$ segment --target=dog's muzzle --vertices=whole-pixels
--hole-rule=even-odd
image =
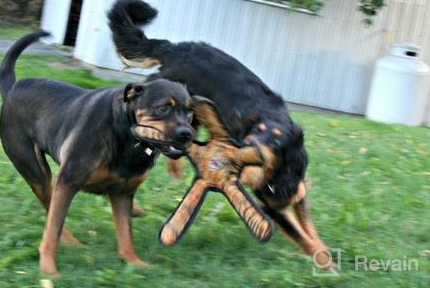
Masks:
[[[132,135],[140,142],[153,148],[158,150],[168,157],[172,159],[178,159],[186,154],[186,147],[182,144],[177,143],[169,139],[164,132],[154,127],[140,124],[133,124],[130,128]]]

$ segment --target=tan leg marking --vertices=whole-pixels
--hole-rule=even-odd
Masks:
[[[77,191],[61,184],[57,184],[51,200],[43,238],[39,248],[40,256],[40,267],[42,272],[49,275],[54,275],[58,274],[55,258],[56,258],[56,251],[58,246],[58,242],[62,229],[66,215],[67,215],[68,209],[73,198]]]
[[[304,252],[310,256],[313,256],[314,252],[320,249],[328,249],[326,245],[320,241],[312,239],[304,230],[300,224],[294,216],[288,211],[283,213],[285,217],[294,227],[298,233],[300,238],[300,242],[298,243]],[[325,252],[321,252],[316,255],[316,261],[321,265],[326,265],[329,261],[329,257]],[[333,265],[329,265],[327,268],[333,267]],[[285,235],[290,238],[286,233]]]
[[[118,192],[118,193],[109,194],[113,212],[113,216],[116,229],[118,250],[118,257],[126,262],[142,268],[149,266],[137,256],[134,249],[132,238],[131,215],[133,198],[132,194]]]

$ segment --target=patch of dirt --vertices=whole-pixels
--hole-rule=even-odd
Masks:
[[[50,63],[50,65],[49,66],[53,68],[62,70],[71,69],[90,69],[90,66],[80,61],[72,59],[71,59],[67,61],[57,61]]]

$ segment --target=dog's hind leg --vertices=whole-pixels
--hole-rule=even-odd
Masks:
[[[44,175],[44,185],[34,185],[34,187],[30,185],[33,191],[36,195],[45,209],[46,215],[48,214],[49,206],[51,200],[52,194],[52,184],[51,186],[52,179],[52,175],[51,170],[48,163],[47,164],[46,155],[35,145],[35,154],[38,161],[39,166],[42,171]],[[73,235],[67,228],[63,227],[60,238],[60,242],[66,245],[71,246],[80,246],[82,245]]]
[[[75,179],[70,176],[64,176],[68,173],[60,172],[51,200],[43,238],[39,248],[40,258],[40,268],[45,274],[54,275],[58,273],[55,260],[56,256],[56,252],[58,245],[58,241],[60,237],[65,218],[72,200],[77,191],[77,184],[73,183],[71,179]]]
[[[51,173],[46,160],[38,149],[30,139],[24,135],[20,134],[9,134],[3,131],[2,136],[4,149],[7,154],[18,171],[29,185],[48,213],[45,231],[40,250],[41,259],[40,260],[42,271],[48,274],[56,274],[57,270],[55,264],[55,259],[56,241],[60,236],[64,218],[61,214],[65,214],[64,204],[56,205],[52,205],[56,202],[67,202],[68,197],[62,196],[67,192],[57,191],[52,194],[51,183]]]
[[[11,132],[7,131],[2,131],[2,140],[5,152],[10,159],[14,166],[28,184],[45,209],[48,212],[51,193],[51,173],[49,167],[40,152],[40,151],[29,138],[21,134]]]
[[[113,212],[114,221],[116,229],[117,238],[118,246],[118,257],[128,263],[132,264],[139,267],[145,267],[149,265],[140,259],[135,252],[132,240],[132,235],[131,216],[134,195],[134,191],[130,192],[120,191],[116,193],[110,193],[109,196]]]
[[[184,165],[182,159],[173,160],[173,159],[168,158],[167,161],[167,169],[169,173],[174,179],[178,180],[182,179],[184,171]]]
[[[27,178],[24,173],[21,173],[28,183],[34,193],[44,208],[46,215],[48,212],[51,198],[52,194],[52,188],[51,184],[52,176],[50,168],[46,160],[45,156],[36,145],[34,149],[37,162],[29,167],[37,177],[32,178],[27,176]]]
[[[12,141],[5,132],[2,138],[5,151],[18,171],[31,188],[33,192],[45,209],[45,214],[48,214],[52,193],[52,187],[51,183],[52,179],[52,175],[51,170],[46,160],[45,154],[30,140],[23,136],[12,135],[14,136],[13,142]],[[80,245],[79,241],[65,228],[64,228],[61,235],[61,241],[66,244],[71,245]],[[12,143],[20,143],[17,145],[9,145]]]

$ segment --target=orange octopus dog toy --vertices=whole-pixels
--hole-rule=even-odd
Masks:
[[[209,142],[204,143],[194,142],[187,149],[187,156],[198,173],[192,185],[174,212],[159,231],[159,241],[165,245],[172,245],[177,242],[190,226],[204,200],[206,194],[209,190],[221,192],[228,200],[251,232],[259,241],[264,242],[268,241],[272,235],[273,225],[270,219],[260,208],[245,191],[239,181],[242,169],[248,165],[262,165],[265,158],[261,149],[257,146],[238,147],[230,137],[217,113],[216,108],[210,100],[201,97],[195,96],[193,107],[197,120],[207,129],[210,134]]]

